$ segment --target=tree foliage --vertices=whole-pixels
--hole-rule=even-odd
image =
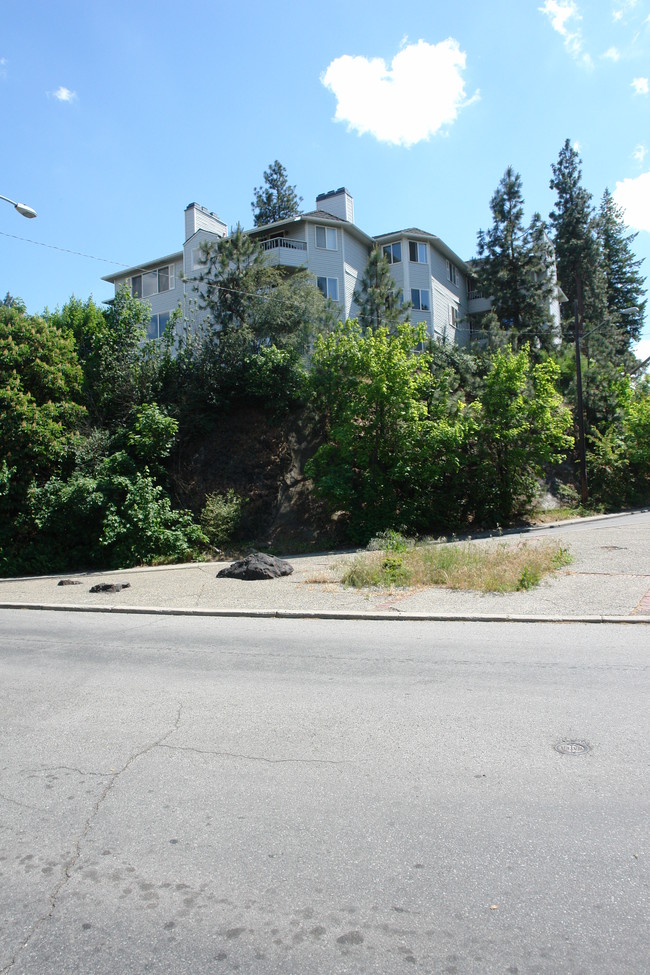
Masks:
[[[553,275],[553,250],[539,214],[535,214],[528,229],[524,223],[524,202],[521,177],[509,166],[489,203],[494,221],[489,229],[478,233],[478,261],[477,270],[481,291],[492,298],[492,309],[501,330],[505,331],[515,349],[521,340],[548,350],[553,348],[554,339],[551,302],[555,297],[555,287]]]
[[[254,199],[251,205],[254,215],[254,226],[262,226],[298,215],[302,198],[298,196],[294,186],[289,185],[285,167],[276,159],[263,174],[264,186],[254,188]]]
[[[632,247],[637,234],[629,232],[624,221],[623,211],[616,203],[611,193],[606,189],[603,195],[598,216],[597,227],[605,284],[607,314],[615,331],[623,340],[619,345],[625,349],[640,338],[646,304],[644,289],[645,280],[640,273],[642,261],[635,258]]]
[[[260,314],[260,309],[269,291],[281,283],[281,272],[279,268],[269,265],[261,245],[257,240],[244,232],[239,223],[231,235],[207,246],[205,252],[205,268],[200,277],[202,288],[202,306],[209,312],[212,327],[222,334],[237,331],[253,336],[255,324]]]
[[[553,230],[559,283],[568,300],[562,307],[563,338],[572,339],[574,332],[574,303],[577,301],[582,325],[597,326],[603,322],[606,311],[605,285],[594,209],[591,195],[582,184],[582,169],[580,157],[567,138],[560,152],[557,163],[552,165],[553,176],[549,186],[557,193],[555,206],[549,217]]]
[[[380,247],[374,247],[370,254],[366,267],[352,298],[358,307],[358,320],[362,326],[374,331],[383,326],[394,333],[398,325],[408,320],[408,314],[411,304],[403,301],[402,289],[397,286],[390,272],[390,265]]]
[[[317,344],[312,377],[318,405],[327,420],[327,436],[308,468],[318,490],[334,510],[346,512],[353,541],[360,542],[385,529],[423,533],[475,523],[481,525],[504,524],[528,511],[545,464],[560,458],[572,443],[567,433],[571,417],[555,387],[558,369],[550,360],[533,366],[527,346],[517,353],[508,348],[493,355],[478,394],[470,403],[464,395],[454,395],[458,374],[447,364],[436,366],[431,354],[414,352],[424,335],[423,329],[401,324],[393,337],[384,326],[374,332],[362,330],[357,322],[348,322]]]
[[[21,495],[33,478],[41,479],[62,468],[68,460],[77,437],[77,428],[86,413],[81,402],[82,376],[73,338],[42,317],[27,315],[21,302],[0,305],[0,453],[12,475],[12,489]]]

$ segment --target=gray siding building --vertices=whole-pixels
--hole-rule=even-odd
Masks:
[[[470,343],[470,316],[489,309],[490,301],[473,291],[471,267],[436,236],[415,227],[373,237],[355,226],[353,197],[345,187],[318,195],[315,210],[246,231],[262,245],[269,262],[283,267],[307,269],[324,295],[340,305],[342,319],[351,318],[358,312],[353,296],[373,248],[379,246],[389,261],[394,281],[403,291],[404,301],[411,301],[410,321],[425,324],[431,339],[466,346]],[[227,225],[214,213],[193,202],[185,209],[185,236],[182,251],[103,278],[118,289],[126,283],[133,295],[151,305],[151,318],[148,336],[155,339],[163,333],[172,312],[180,307],[185,323],[199,323],[202,317],[199,302],[202,244],[216,242],[228,235]],[[553,310],[559,324],[559,304],[555,302]]]

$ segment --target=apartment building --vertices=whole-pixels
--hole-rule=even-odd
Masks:
[[[404,299],[412,303],[411,322],[425,324],[432,339],[468,346],[470,339],[470,315],[489,309],[489,300],[473,292],[471,267],[437,236],[416,228],[409,228],[374,237],[365,233],[354,222],[354,199],[345,187],[318,195],[315,210],[246,231],[259,241],[271,263],[288,268],[307,268],[324,295],[340,305],[342,319],[355,317],[358,310],[354,301],[354,293],[373,247],[380,246],[389,263],[396,285],[402,289]],[[182,250],[105,277],[117,290],[126,283],[134,296],[151,304],[151,318],[148,337],[156,338],[162,335],[172,312],[179,307],[188,322],[200,322],[202,314],[197,300],[203,243],[214,243],[228,235],[228,227],[216,214],[193,202],[185,210],[185,237]]]

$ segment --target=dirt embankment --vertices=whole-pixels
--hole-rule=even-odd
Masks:
[[[304,475],[305,464],[314,454],[320,442],[310,420],[300,411],[277,420],[255,406],[238,406],[216,418],[209,431],[186,438],[173,459],[172,484],[178,503],[200,514],[207,493],[225,494],[230,488],[247,501],[240,535],[247,540],[275,545],[307,548],[333,540],[333,526],[323,504],[315,498],[311,482]]]

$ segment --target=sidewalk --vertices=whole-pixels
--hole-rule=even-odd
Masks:
[[[650,623],[650,514],[644,513],[569,521],[524,533],[476,541],[478,545],[515,544],[523,538],[552,537],[570,551],[574,562],[529,591],[501,594],[452,591],[438,588],[359,591],[345,588],[337,581],[342,565],[354,557],[354,553],[286,557],[295,569],[293,575],[275,580],[251,582],[217,578],[217,572],[229,562],[201,563],[117,571],[0,580],[0,609],[39,609],[71,611],[233,616],[457,620]],[[129,583],[128,587],[117,593],[90,594],[89,589],[98,582]],[[58,585],[63,578],[73,580],[76,585]]]

